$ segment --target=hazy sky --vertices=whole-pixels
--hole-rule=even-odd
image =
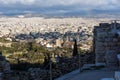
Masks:
[[[63,13],[75,11],[82,11],[89,12],[93,10],[118,10],[119,12],[120,8],[120,0],[0,0],[0,11],[1,15],[3,13],[19,12],[30,13],[35,13],[40,12],[45,13],[43,12],[48,13]]]

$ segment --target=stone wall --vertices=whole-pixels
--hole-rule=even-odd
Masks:
[[[120,52],[120,46],[119,42],[120,44],[120,39],[118,35],[120,34],[118,34],[120,31],[120,24],[115,22],[113,23],[102,23],[98,26],[95,26],[94,31],[94,50],[96,57],[96,63],[105,63],[109,66],[112,65],[110,66],[114,65],[113,66],[115,65],[116,67],[117,63],[117,54],[119,54]]]

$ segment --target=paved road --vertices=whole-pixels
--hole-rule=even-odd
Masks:
[[[103,78],[113,78],[114,77],[114,73],[116,72],[112,71],[103,71],[100,70],[96,71],[89,71],[80,73],[76,75],[72,76],[67,79],[64,80],[101,80]]]

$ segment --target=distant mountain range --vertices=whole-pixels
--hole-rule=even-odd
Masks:
[[[52,9],[54,10],[47,9],[43,9],[37,10],[39,9],[35,9],[32,11],[22,11],[22,10],[14,12],[15,11],[11,12],[13,11],[8,11],[2,10],[2,12],[1,10],[0,8],[1,13],[0,16],[6,16],[11,17],[20,15],[24,15],[26,17],[36,17],[34,16],[39,17],[117,17],[118,18],[119,17],[120,19],[120,10],[94,10],[96,9],[87,11],[81,10],[77,10],[79,11],[74,10],[72,11],[62,10]]]

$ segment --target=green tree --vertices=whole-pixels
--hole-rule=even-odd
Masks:
[[[78,55],[77,43],[76,39],[75,38],[74,43],[73,55],[74,56]]]
[[[48,64],[49,66],[50,60],[50,54],[47,53],[44,59],[43,68],[49,69],[47,68],[49,68]]]

